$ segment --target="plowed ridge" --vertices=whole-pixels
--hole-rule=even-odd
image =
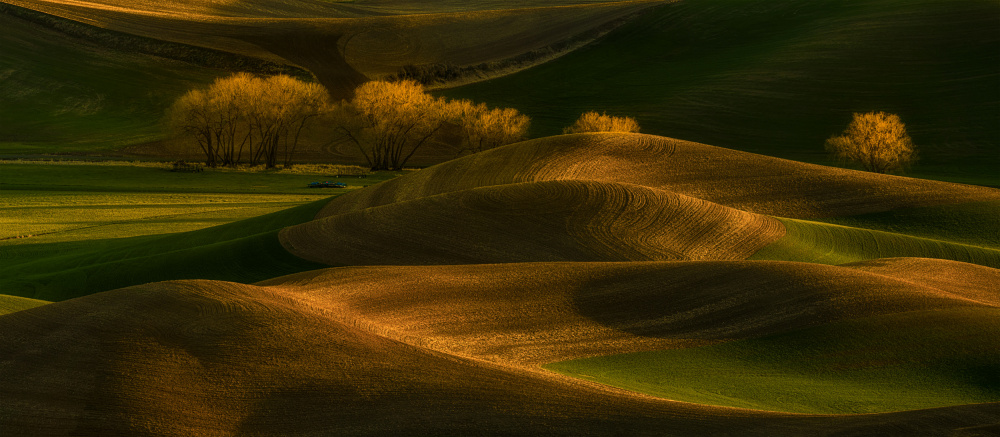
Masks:
[[[852,215],[885,211],[900,208],[1000,199],[1000,190],[942,182],[885,175],[808,164],[652,135],[603,133],[568,135],[537,139],[511,145],[451,161],[341,197],[330,203],[318,216],[323,217],[438,194],[485,186],[537,181],[574,179],[635,184],[662,189],[750,212],[795,218],[807,218]]]
[[[784,234],[782,226],[774,219],[733,209],[685,196],[636,185],[577,181],[548,181],[543,182],[494,186],[449,193],[327,217],[284,229],[280,234],[282,245],[292,253],[305,259],[330,265],[415,265],[547,261],[634,261],[659,260],[744,259]]]

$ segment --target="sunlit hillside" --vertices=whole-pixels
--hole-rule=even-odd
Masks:
[[[171,0],[0,0],[0,321],[0,436],[564,435],[569,436],[980,436],[1000,432],[1000,166],[997,151],[1000,4],[983,0],[858,1],[726,0],[635,1]],[[836,162],[824,150],[824,140],[844,130],[855,111],[891,111],[860,116],[830,148],[856,163]]]

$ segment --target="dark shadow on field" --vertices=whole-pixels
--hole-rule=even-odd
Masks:
[[[581,286],[573,295],[573,303],[580,314],[608,327],[641,336],[688,339],[728,339],[754,337],[829,323],[837,320],[933,307],[955,305],[942,298],[912,299],[913,286],[907,282],[889,279],[873,280],[871,276],[835,266],[822,266],[794,263],[748,261],[744,262],[718,262],[680,263],[672,268],[655,271],[620,272],[610,276],[594,279]],[[853,290],[868,290],[875,287],[880,291],[876,296]]]

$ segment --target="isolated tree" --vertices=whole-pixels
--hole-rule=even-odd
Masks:
[[[498,108],[490,109],[484,104],[476,104],[468,100],[457,100],[446,103],[446,110],[450,115],[451,120],[460,126],[463,136],[463,143],[458,153],[468,152],[475,153],[501,146],[521,141],[527,138],[527,132],[530,125],[530,118],[513,108]]]
[[[175,102],[168,112],[170,123],[175,132],[195,139],[206,156],[206,164],[213,167],[218,165],[235,166],[246,156],[250,165],[263,164],[269,168],[276,167],[280,149],[286,166],[290,166],[301,133],[308,122],[327,109],[329,99],[326,90],[318,84],[302,82],[285,75],[263,78],[245,73],[239,73],[215,81],[205,90],[191,90]]]
[[[355,97],[342,107],[338,117],[339,127],[357,146],[368,162],[372,170],[401,170],[406,163],[443,125],[446,120],[445,102],[427,94],[421,85],[413,81],[390,82],[382,81],[370,81],[355,89]]]
[[[905,126],[897,115],[883,112],[870,112],[862,114],[854,112],[852,121],[842,135],[829,138],[825,145],[826,149],[839,159],[858,163],[867,170],[878,173],[888,173],[903,168],[916,160],[916,150],[906,131]]]
[[[595,111],[589,111],[581,115],[572,126],[563,129],[564,134],[591,132],[631,132],[636,133],[640,131],[640,127],[636,120],[630,117],[619,117],[609,116],[605,113],[599,114]]]

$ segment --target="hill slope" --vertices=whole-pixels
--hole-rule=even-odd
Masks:
[[[657,400],[548,374],[442,354],[408,342],[385,337],[387,328],[359,318],[339,303],[335,294],[298,293],[292,283],[262,287],[207,281],[187,281],[152,284],[108,292],[0,316],[0,411],[0,423],[6,431],[36,435],[154,435],[305,434],[309,433],[438,435],[445,434],[525,434],[538,435],[619,434],[699,434],[784,435],[854,433],[899,433],[929,435],[994,421],[999,408],[995,403],[891,414],[852,416],[802,416],[717,408]],[[406,308],[386,301],[384,308]],[[475,295],[475,288],[465,288],[465,296]],[[564,317],[558,313],[548,314],[554,320]]]
[[[448,353],[522,366],[587,356],[680,347],[786,331],[848,319],[914,311],[972,307],[996,307],[1000,301],[1000,270],[950,261],[926,259],[911,264],[902,259],[841,267],[802,263],[747,261],[705,261],[601,263],[518,263],[493,265],[348,267],[306,272],[266,281],[261,285],[290,287],[312,305],[347,313],[386,336]]]
[[[444,193],[491,185],[552,180],[581,180],[635,184],[681,194],[749,212],[795,218],[810,218],[873,213],[908,207],[1000,199],[1000,190],[818,166],[652,135],[603,133],[567,135],[530,140],[447,162],[376,186],[337,198],[320,213],[322,217]]]
[[[110,149],[130,144],[149,141],[163,136],[160,121],[166,108],[179,96],[192,87],[200,86],[225,73],[185,63],[139,53],[128,53],[110,49],[0,12],[0,43],[4,48],[4,56],[0,58],[0,98],[4,99],[0,107],[0,143],[6,153],[106,152]]]
[[[842,264],[880,258],[912,256],[947,259],[978,264],[1000,269],[1000,250],[990,248],[893,233],[792,219],[780,219],[786,231],[782,237],[752,255],[749,259],[795,261],[828,264]]]
[[[995,122],[1000,112],[996,96],[1000,91],[1000,32],[996,32],[1000,6],[992,0],[879,0],[875,1],[709,0],[675,2],[654,10],[620,28],[595,45],[533,69],[510,76],[443,92],[448,95],[517,108],[532,117],[535,136],[558,134],[584,111],[594,110],[636,117],[645,132],[815,163],[825,163],[823,140],[843,130],[853,113],[881,110],[900,114],[924,159],[912,169],[915,174],[1000,187],[995,169],[1000,167],[1000,124]]]
[[[711,259],[744,259],[783,235],[783,228],[774,219],[725,207],[685,196],[634,185],[575,181],[547,181],[541,182],[492,186],[422,198],[319,219],[284,229],[280,235],[283,246],[290,252],[302,258],[331,265],[420,265],[544,261],[621,261]]]
[[[210,279],[251,282],[322,267],[288,253],[279,243],[278,229],[308,221],[325,204],[324,200],[245,220],[193,231],[137,237],[5,247],[0,268],[0,289],[6,294],[57,301],[133,285],[172,279]]]
[[[305,13],[306,18],[283,18],[280,11],[274,17],[265,5],[276,5],[282,2],[257,2],[265,9],[251,12],[246,16],[199,15],[197,10],[184,13],[164,13],[151,8],[122,7],[110,4],[41,0],[6,0],[13,4],[60,17],[130,34],[205,47],[259,58],[283,64],[291,63],[310,70],[336,98],[347,97],[364,78],[396,73],[405,65],[442,63],[460,65],[472,65],[505,59],[561,42],[649,7],[653,2],[645,1],[600,3],[579,5],[407,15],[385,15],[377,12],[365,13],[361,9],[350,13],[358,18],[342,18],[335,5],[329,5],[330,14]]]
[[[706,404],[816,414],[865,413],[922,409],[949,405],[1000,401],[1000,357],[997,353],[1000,328],[995,321],[1000,314],[996,308],[926,311],[854,320],[769,337],[678,351],[661,351],[600,357],[550,364],[546,368],[662,397]]]
[[[40,300],[0,294],[0,315],[11,313],[48,304],[49,302]]]

